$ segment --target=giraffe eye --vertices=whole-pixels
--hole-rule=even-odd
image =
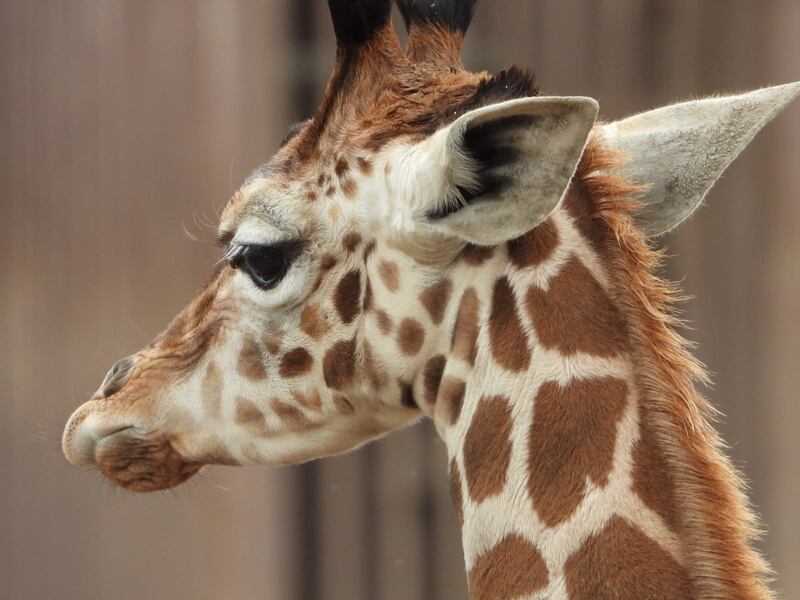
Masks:
[[[277,245],[231,245],[225,253],[225,257],[233,268],[240,269],[248,275],[256,286],[264,290],[273,289],[282,281],[299,252],[299,245],[295,243],[286,243]]]

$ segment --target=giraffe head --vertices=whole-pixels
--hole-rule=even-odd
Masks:
[[[250,176],[224,209],[218,233],[223,256],[210,280],[182,313],[147,347],[115,364],[93,397],[74,412],[66,428],[63,443],[66,456],[74,464],[99,468],[113,482],[135,491],[163,489],[183,482],[206,464],[275,465],[298,463],[345,451],[460,401],[464,392],[455,379],[442,376],[450,356],[473,363],[480,309],[469,284],[476,268],[508,260],[492,249],[527,233],[545,220],[564,196],[596,121],[597,102],[583,97],[541,97],[530,74],[515,67],[495,75],[465,72],[458,54],[476,2],[398,2],[410,33],[403,50],[389,20],[391,0],[329,0],[337,42],[337,60],[322,101],[313,118],[293,127],[277,154]],[[633,151],[639,129],[622,124],[601,131],[611,144]],[[692,206],[671,205],[670,225],[684,218],[703,197],[698,193]],[[648,182],[646,163],[636,175]],[[675,190],[674,180],[665,181],[664,190]],[[436,405],[437,393],[450,401]]]

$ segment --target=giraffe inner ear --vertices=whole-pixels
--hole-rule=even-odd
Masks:
[[[444,170],[444,192],[423,210],[425,224],[442,232],[479,245],[495,245],[522,235],[543,221],[557,205],[569,185],[597,116],[598,106],[595,100],[582,97],[535,97],[508,101],[468,112],[432,138],[429,164]]]
[[[636,183],[648,185],[648,190],[641,196],[645,207],[636,215],[640,226],[649,235],[660,235],[674,228],[692,214],[724,171],[761,129],[800,93],[800,82],[760,90],[742,95],[712,98],[672,105],[644,113],[602,127],[603,142],[608,146],[621,151],[628,161],[621,170]]]

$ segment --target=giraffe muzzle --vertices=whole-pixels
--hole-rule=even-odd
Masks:
[[[92,468],[97,466],[97,459],[96,454],[98,445],[105,440],[133,428],[133,425],[105,423],[91,412],[92,405],[97,401],[91,401],[74,412],[65,429],[62,444],[64,454],[68,461],[75,466],[86,468]]]
[[[142,435],[141,427],[117,422],[112,418],[106,418],[94,412],[99,406],[107,405],[104,400],[91,400],[73,414],[67,426],[62,443],[65,456],[73,466],[97,469],[114,484],[134,492],[148,492],[167,489],[181,484],[200,470],[202,463],[187,461],[174,447],[169,437],[161,434]]]

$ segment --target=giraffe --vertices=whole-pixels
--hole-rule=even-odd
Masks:
[[[115,363],[96,393],[71,415],[63,436],[64,454],[73,465],[99,469],[109,480],[136,493],[178,486],[206,465],[287,465],[348,451],[424,417],[432,419],[448,453],[452,493],[461,529],[471,600],[527,599],[772,598],[769,567],[752,546],[758,525],[710,419],[713,410],[694,388],[707,377],[675,330],[675,288],[656,275],[661,257],[652,241],[690,216],[728,165],[764,125],[800,93],[800,83],[673,105],[607,124],[597,122],[598,104],[592,98],[543,96],[529,72],[514,66],[497,74],[467,72],[459,55],[477,0],[397,0],[409,37],[403,49],[390,21],[391,0],[328,0],[338,47],[335,67],[317,113],[293,128],[275,156],[247,179],[225,208],[218,230],[223,259],[198,295],[149,346]]]

